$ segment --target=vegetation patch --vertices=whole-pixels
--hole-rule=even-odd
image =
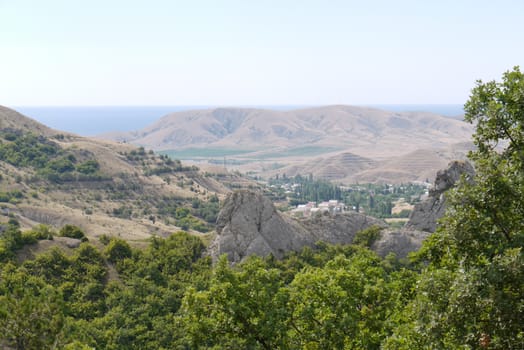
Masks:
[[[74,154],[70,151],[62,149],[57,143],[43,136],[39,136],[29,133],[23,133],[17,130],[5,129],[0,131],[0,158],[14,166],[24,168],[30,168],[34,170],[35,174],[31,181],[37,181],[46,180],[55,183],[60,183],[76,181],[99,181],[105,179],[103,175],[99,173],[99,165],[96,159],[88,159],[82,162],[78,161]]]
[[[187,149],[175,150],[167,150],[157,152],[160,154],[166,155],[174,159],[179,159],[183,160],[203,158],[221,158],[231,156],[242,155],[251,153],[256,150],[235,149],[221,148],[185,148]]]
[[[420,196],[426,192],[427,187],[415,184],[402,184],[398,185],[380,184],[356,184],[348,186],[337,185],[325,180],[319,179],[314,179],[312,175],[306,176],[299,175],[292,177],[288,177],[284,175],[279,175],[269,180],[268,195],[274,201],[287,201],[290,207],[295,207],[299,204],[304,204],[308,202],[318,202],[332,200],[337,200],[342,202],[346,205],[347,209],[365,213],[378,218],[405,218],[409,217],[411,211],[407,210],[403,210],[397,213],[392,213],[393,203],[401,199],[406,200],[406,203],[413,204],[419,201]]]

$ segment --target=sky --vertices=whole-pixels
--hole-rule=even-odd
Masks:
[[[524,63],[524,1],[518,0],[441,0],[437,1],[335,0],[173,0],[169,1],[99,0],[80,1],[64,0],[0,0],[0,105],[13,106],[195,105],[280,105],[373,104],[464,104],[476,80],[500,79],[502,73]]]

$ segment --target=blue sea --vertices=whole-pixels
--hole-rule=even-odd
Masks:
[[[153,123],[170,112],[209,108],[214,106],[73,106],[53,106],[38,107],[19,106],[13,108],[19,112],[40,122],[52,128],[70,132],[85,136],[92,136],[114,131],[131,131],[143,128]],[[431,112],[455,118],[463,114],[462,105],[451,104],[419,105],[415,104],[409,105],[382,105],[378,104],[368,106],[397,112],[410,111],[420,111]],[[311,106],[288,105],[290,106],[242,106],[249,107],[264,108],[282,110],[288,110]]]

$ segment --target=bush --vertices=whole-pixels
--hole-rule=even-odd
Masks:
[[[357,232],[353,241],[353,244],[367,247],[371,247],[371,246],[380,236],[380,235],[382,228],[378,226],[374,225],[366,229]]]
[[[88,160],[76,166],[76,170],[80,173],[87,175],[96,173],[99,170],[100,166],[97,160]]]
[[[107,246],[110,242],[111,241],[110,237],[105,234],[103,234],[99,236],[99,241],[105,246]]]
[[[53,238],[53,233],[54,233],[50,227],[46,225],[41,224],[34,227],[30,230],[25,232],[22,234],[22,238],[24,242],[24,244],[32,244],[39,240],[52,240]]]
[[[16,203],[18,200],[23,198],[23,193],[19,190],[12,190],[14,191],[4,192],[0,192],[0,202],[4,202],[5,203],[9,202],[12,203]]]
[[[105,250],[104,253],[108,261],[112,263],[116,263],[126,258],[130,258],[132,256],[132,252],[131,248],[127,242],[121,239],[112,238]]]
[[[85,233],[78,227],[74,225],[67,224],[61,228],[59,232],[59,235],[63,237],[67,237],[71,238],[80,239],[83,241],[87,241],[87,238],[85,237]]]

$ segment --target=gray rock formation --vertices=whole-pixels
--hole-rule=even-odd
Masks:
[[[271,254],[280,259],[287,251],[297,251],[306,246],[312,246],[319,241],[344,244],[351,243],[357,232],[373,225],[386,226],[383,222],[371,217],[356,213],[318,215],[311,218],[298,221],[278,212],[271,201],[259,193],[243,190],[229,194],[217,219],[217,235],[210,247],[210,254],[214,259],[223,254],[227,254],[230,261],[237,262],[250,255],[266,256]]]
[[[80,239],[71,238],[67,237],[56,237],[53,239],[69,248],[74,249],[74,248],[78,248],[82,242]]]
[[[471,164],[466,161],[451,161],[446,170],[440,170],[437,174],[433,188],[430,190],[428,200],[416,205],[405,228],[412,230],[417,230],[429,232],[435,232],[437,225],[437,221],[445,214],[445,192],[454,186],[463,174],[466,174],[467,178],[471,181],[474,175],[474,170]]]
[[[231,193],[226,199],[217,219],[217,237],[211,245],[211,255],[215,258],[223,254],[227,254],[230,261],[238,262],[245,257],[253,254],[264,256],[271,254],[279,258],[287,251],[300,249],[304,246],[312,244],[310,235],[302,226],[288,218],[279,214],[269,199],[256,192],[242,190]]]
[[[348,244],[352,242],[357,232],[373,226],[378,226],[383,228],[387,227],[384,221],[360,213],[352,212],[348,212],[341,214],[332,215],[326,212],[326,213],[315,215],[309,218],[298,221],[307,229],[313,238],[313,242],[322,241],[334,244]]]
[[[326,214],[316,215],[307,219],[295,220],[278,212],[269,199],[256,192],[243,190],[231,193],[227,198],[217,220],[217,235],[210,247],[210,254],[214,258],[227,253],[230,261],[237,262],[250,255],[265,256],[271,254],[280,259],[287,251],[297,251],[306,246],[312,246],[319,241],[335,244],[348,244],[352,242],[356,233],[362,230],[375,225],[385,228],[385,222],[362,214],[352,212],[335,215]],[[406,257],[408,253],[419,249],[424,239],[435,230],[438,221],[445,212],[445,193],[465,174],[472,180],[475,171],[469,163],[462,161],[449,162],[448,168],[437,173],[436,180],[427,200],[415,207],[406,226],[400,230],[383,230],[380,238],[370,247],[382,257],[393,251],[399,258]]]
[[[403,228],[399,230],[383,230],[379,239],[372,244],[371,249],[375,251],[379,256],[384,257],[390,253],[394,253],[399,258],[405,258],[410,252],[417,251],[422,245],[423,240],[428,237],[431,233],[417,230]]]

